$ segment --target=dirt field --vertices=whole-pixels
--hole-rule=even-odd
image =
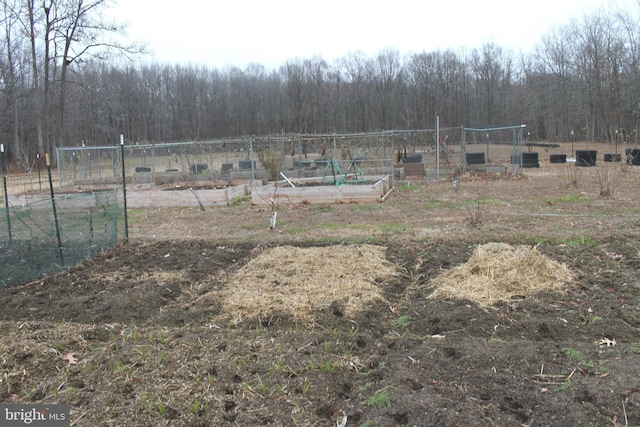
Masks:
[[[403,180],[384,203],[367,205],[279,206],[275,230],[268,230],[270,212],[241,201],[231,207],[131,210],[130,241],[71,270],[1,292],[0,399],[2,403],[70,403],[72,410],[71,425],[78,426],[549,426],[640,426],[640,201],[638,194],[640,167],[605,163],[590,167],[543,163],[539,169],[526,170],[524,177],[465,176],[455,190],[449,182],[427,182],[419,178]],[[483,290],[464,299],[435,293],[445,274],[468,264],[477,249],[495,241],[533,249],[544,258],[567,268],[555,290],[535,280],[547,267],[509,269],[512,291],[506,299],[482,300]],[[470,268],[468,276],[486,274],[486,290],[502,278],[496,262]],[[521,289],[518,283],[540,283],[539,291]]]

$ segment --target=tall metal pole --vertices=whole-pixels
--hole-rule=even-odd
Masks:
[[[574,133],[572,129],[571,134],[571,144],[572,152],[571,157],[574,158],[575,158],[574,147]]]
[[[395,155],[395,143],[393,137],[391,140],[391,149],[390,147],[391,153],[391,169],[390,182],[390,186],[393,187],[395,186],[395,163],[396,159]],[[334,136],[334,140],[335,142],[335,138]]]
[[[39,190],[42,191],[41,171],[40,165],[40,153],[36,154],[37,163],[38,173],[39,186]]]
[[[440,178],[440,132],[439,115],[437,115],[436,118],[436,172],[437,180],[441,179]]]
[[[251,178],[253,182],[255,179],[255,169],[253,157],[253,143],[252,145],[253,140],[251,136],[249,139],[250,146],[250,150],[249,159],[251,167]]]
[[[302,178],[304,173],[303,172],[301,156],[302,154],[302,139],[300,134],[298,133],[297,139],[298,153],[298,178]]]
[[[9,207],[7,186],[6,169],[4,149],[4,145],[0,143],[0,152],[1,158],[3,179],[4,187],[4,191],[5,207],[7,219],[8,235],[9,243],[12,244],[12,233],[11,228]]]
[[[127,202],[126,185],[125,163],[124,146],[124,140],[123,135],[120,135],[120,140],[122,164],[122,172],[123,194],[123,199],[125,227],[125,239],[128,241],[129,236],[128,223]]]
[[[62,170],[64,167],[63,161],[63,157],[60,156],[60,147],[55,147],[56,161],[56,162],[58,169],[58,184],[59,188],[62,188],[63,179],[62,176]],[[74,168],[74,172],[73,176],[75,180],[76,177],[75,170],[75,164],[76,163],[72,162],[74,165],[73,170]]]
[[[60,230],[58,217],[57,212],[54,192],[53,187],[50,162],[49,154],[47,152],[45,155],[49,184],[51,197],[53,210],[54,220],[58,245],[59,254],[61,263],[61,267],[64,267],[64,259],[63,248],[61,240]]]
[[[462,168],[463,172],[466,172],[467,165],[466,160],[466,132],[464,126],[462,126],[462,139],[461,148],[462,160],[461,158],[462,164]]]

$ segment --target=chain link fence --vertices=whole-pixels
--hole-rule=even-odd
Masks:
[[[462,153],[462,169],[466,171],[479,168],[489,172],[502,173],[509,171],[514,174],[521,174],[523,168],[539,167],[538,153],[534,151],[523,152],[523,126],[511,126],[495,128],[463,128],[463,138],[461,147]]]
[[[448,175],[454,164],[461,164],[460,149],[462,130],[458,128],[440,129],[440,140],[448,143],[446,156],[437,156],[437,132],[433,129],[419,130],[398,130],[368,133],[346,134],[300,134],[222,139],[217,140],[151,144],[126,142],[124,147],[125,155],[125,174],[132,183],[166,184],[170,182],[183,181],[264,179],[269,180],[279,179],[281,173],[293,177],[322,176],[327,170],[327,165],[334,160],[342,169],[347,170],[355,164],[366,174],[400,176],[399,171],[409,175],[420,175],[435,178],[440,177],[441,170]],[[61,147],[56,150],[57,182],[60,188],[85,185],[112,184],[121,182],[120,146],[83,147]]]

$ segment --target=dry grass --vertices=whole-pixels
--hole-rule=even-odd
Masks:
[[[619,165],[615,164],[611,166],[598,166],[596,169],[595,178],[599,188],[599,197],[608,199],[612,199],[615,197],[616,187],[620,181],[620,176],[622,169]]]
[[[222,296],[224,310],[234,323],[249,319],[269,319],[275,316],[289,316],[303,322],[313,321],[314,313],[331,308],[349,316],[364,308],[368,308],[371,302],[384,300],[379,284],[395,272],[395,267],[385,259],[385,247],[370,245],[342,245],[340,246],[303,248],[288,246],[281,246],[264,250],[228,280],[229,285]]]
[[[514,297],[531,295],[544,290],[559,291],[575,280],[575,276],[565,265],[549,259],[539,252],[536,247],[520,246],[514,246],[503,243],[490,243],[483,245],[479,245],[472,255],[469,261],[440,275],[433,280],[436,290],[431,294],[431,298],[446,298],[467,299],[484,306],[490,305],[502,301],[509,301]]]

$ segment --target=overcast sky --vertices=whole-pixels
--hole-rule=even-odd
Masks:
[[[389,1],[333,0],[314,1],[286,0],[120,0],[114,11],[118,19],[129,23],[127,35],[131,40],[145,41],[151,54],[145,58],[149,62],[202,65],[219,68],[237,66],[244,69],[249,63],[256,62],[268,68],[276,68],[293,58],[306,59],[317,55],[329,62],[359,50],[370,58],[387,48],[396,49],[403,55],[425,51],[473,49],[490,42],[516,52],[528,52],[554,28],[565,24],[572,18],[577,18],[605,7],[610,0],[393,0]],[[616,4],[631,4],[636,0],[617,0]]]

